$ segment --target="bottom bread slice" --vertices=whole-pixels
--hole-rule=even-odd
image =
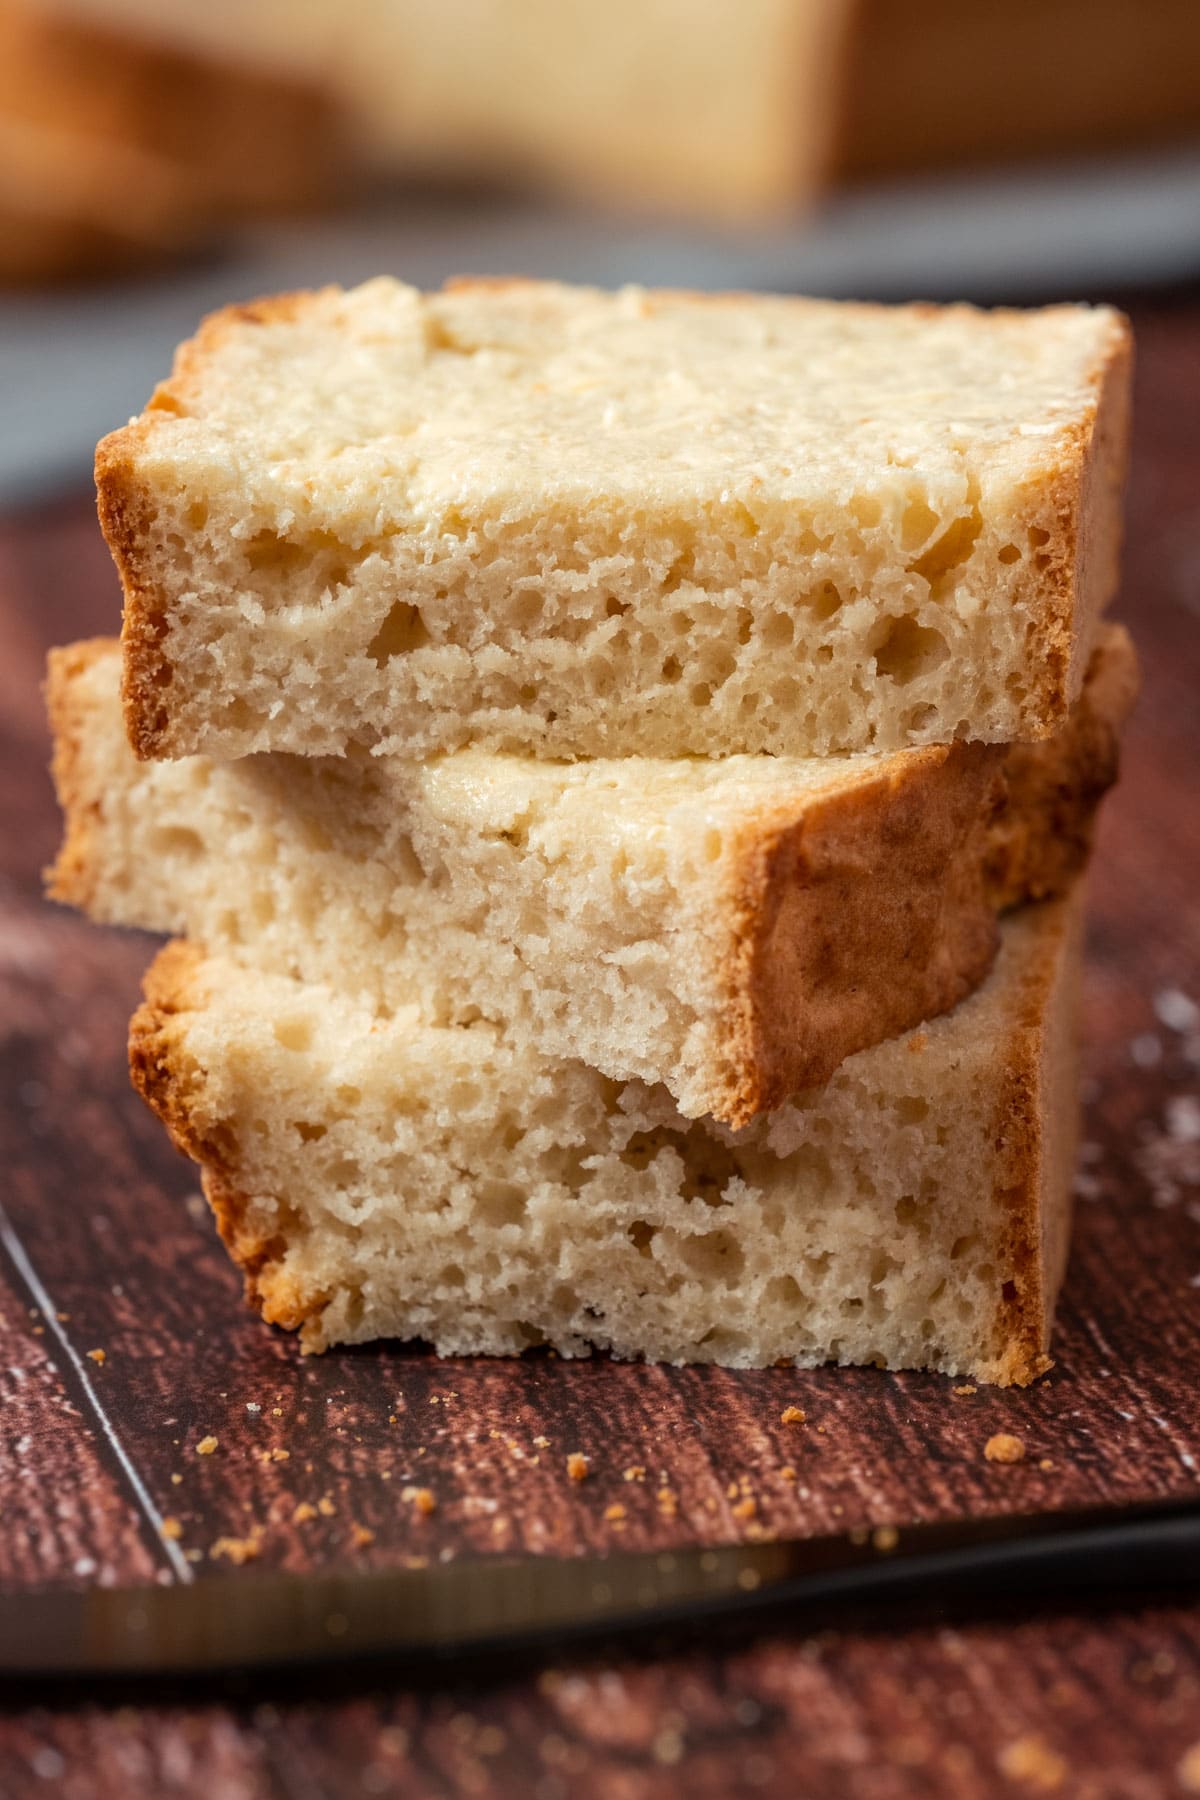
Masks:
[[[133,1080],[183,1150],[198,1161],[223,1236],[265,1320],[299,1330],[306,1350],[386,1336],[430,1340],[441,1354],[502,1354],[546,1344],[571,1357],[599,1347],[621,1357],[748,1366],[832,1361],[934,1369],[998,1383],[1026,1383],[1044,1370],[1053,1303],[1065,1261],[1076,1115],[1075,1029],[1081,895],[1012,915],[992,975],[966,1002],[924,1028],[850,1057],[825,1086],[805,1092],[741,1131],[682,1118],[664,1087],[612,1081],[580,1063],[545,1060],[488,1026],[428,1027],[413,1013],[384,1020],[334,990],[212,959],[182,941],[167,946],[150,970],[129,1043]]]

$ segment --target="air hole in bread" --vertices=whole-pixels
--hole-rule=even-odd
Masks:
[[[906,551],[921,550],[935,534],[940,523],[939,516],[928,504],[923,496],[915,495],[906,505],[901,524],[901,546]]]
[[[934,590],[954,570],[968,559],[983,527],[982,513],[974,505],[968,513],[954,520],[942,535],[909,565],[910,572],[922,576]]]
[[[826,580],[819,584],[813,593],[809,602],[809,609],[818,621],[827,621],[837,613],[843,602],[843,596],[839,588],[832,581]]]
[[[367,653],[379,668],[384,667],[392,658],[410,653],[428,644],[430,636],[420,609],[416,605],[402,601],[396,601],[389,610],[382,624],[367,647]]]
[[[938,666],[949,653],[945,638],[933,628],[921,625],[912,617],[906,615],[888,621],[882,638],[875,649],[875,668],[878,676],[890,679],[898,686],[905,686]]]
[[[205,853],[204,841],[196,831],[181,825],[159,828],[154,834],[154,847],[161,856],[177,856],[195,861]]]
[[[639,1219],[631,1222],[627,1229],[627,1235],[639,1254],[647,1257],[652,1254],[652,1245],[658,1229],[645,1221]]]

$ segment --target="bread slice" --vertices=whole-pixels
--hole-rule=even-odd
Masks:
[[[201,758],[139,764],[121,730],[118,646],[102,641],[52,653],[49,692],[66,834],[49,892],[104,921],[184,933],[213,952],[332,985],[385,1011],[416,1003],[427,1022],[459,1023],[483,1014],[548,1055],[579,1058],[615,1078],[665,1082],[685,1117],[709,1114],[736,1126],[831,1074],[845,1056],[951,1007],[987,973],[997,941],[995,912],[1020,901],[1062,891],[1086,858],[1096,800],[1116,774],[1117,734],[1134,692],[1136,663],[1125,632],[1109,626],[1067,728],[1043,744],[1006,750],[969,744],[843,759],[620,760],[566,765],[466,751],[428,763],[265,756],[223,765]]]
[[[326,82],[353,120],[361,150],[380,172],[524,184],[616,206],[745,222],[790,215],[845,177],[891,175],[911,166],[953,168],[974,160],[1054,154],[1186,134],[1200,124],[1200,14],[1192,0],[972,0],[713,0],[683,9],[679,0],[607,0],[605,6],[529,0],[487,6],[456,0],[254,0],[208,0],[204,7],[162,6],[162,0],[55,0],[57,8],[215,59],[250,60]]]
[[[1075,1020],[1080,908],[1077,897],[1013,915],[989,980],[949,1016],[849,1059],[824,1088],[809,1090],[740,1133],[679,1116],[664,1088],[612,1082],[580,1063],[546,1060],[489,1025],[433,1029],[402,1013],[385,1022],[335,990],[249,970],[178,941],[158,956],[130,1032],[132,1078],[182,1150],[200,1164],[222,1234],[264,1319],[298,1331],[307,1350],[380,1337],[428,1338],[441,1354],[508,1354],[542,1343],[569,1357],[604,1348],[621,1357],[763,1366],[781,1359],[926,1367],[995,1383],[1025,1383],[1044,1370],[1052,1308],[1065,1260],[1076,1114]]]
[[[124,145],[113,145],[10,115],[0,105],[0,284],[17,285],[63,282],[158,263],[186,252],[206,238],[211,220],[197,205],[195,192],[162,157]]]
[[[336,167],[337,131],[333,106],[318,84],[280,66],[270,69],[245,58],[236,42],[217,55],[125,27],[112,17],[85,17],[72,7],[27,0],[0,0],[0,116],[74,144],[81,172],[100,188],[107,158],[113,159],[107,205],[116,222],[122,201],[136,213],[143,203],[119,159],[140,156],[171,175],[185,216],[211,224],[234,212],[305,207],[331,195],[331,170]]]
[[[582,289],[524,281],[461,283],[430,297],[384,278],[347,293],[333,288],[226,310],[207,321],[140,417],[98,446],[99,515],[124,580],[127,726],[138,754],[339,753],[353,745],[419,757],[466,746],[553,756],[819,754],[951,741],[1041,739],[1065,722],[1115,581],[1127,420],[1129,331],[1114,311],[1069,306],[1024,313]]]
[[[466,32],[460,5],[410,2],[377,10],[368,29],[348,32],[345,86],[383,158],[411,168],[502,175],[629,209],[654,209],[738,221],[787,217],[848,178],[891,176],[912,167],[954,170],[973,162],[1075,152],[1193,134],[1200,123],[1200,14],[1192,0],[944,0],[709,0],[682,19],[678,0],[611,0],[603,7],[523,0],[475,10]]]

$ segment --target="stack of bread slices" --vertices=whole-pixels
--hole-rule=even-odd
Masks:
[[[220,1230],[265,1320],[298,1330],[308,1350],[385,1336],[431,1341],[441,1354],[556,1350],[741,1365],[875,1362],[1020,1383],[1042,1372],[1067,1245],[1075,1123],[1082,871],[1137,679],[1129,639],[1102,619],[1116,582],[1128,396],[1129,334],[1114,312],[1073,306],[1020,314],[469,281],[428,296],[382,280],[231,309],[207,321],[141,416],[99,446],[100,517],[125,585],[124,637],[55,652],[49,690],[66,835],[50,890],[98,919],[180,934],[155,960],[130,1035],[134,1082],[202,1173]]]

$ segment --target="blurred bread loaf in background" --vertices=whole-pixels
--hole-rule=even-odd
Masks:
[[[334,191],[343,170],[361,187],[454,183],[545,192],[615,208],[745,226],[797,216],[844,182],[1169,141],[1200,129],[1200,8],[1191,0],[974,0],[705,0],[416,0],[218,0],[199,8],[176,0],[7,0],[0,8],[0,127],[50,135],[42,151],[25,143],[0,177],[0,209],[16,222],[0,260],[5,276],[61,275],[140,252],[162,255],[251,208],[288,209]],[[126,161],[130,155],[148,159],[145,182]],[[125,198],[143,187],[128,217]]]
[[[275,59],[254,59],[244,52],[235,33],[219,49],[195,44],[170,30],[172,6],[162,8],[163,30],[120,16],[120,7],[71,10],[48,0],[0,0],[0,276],[11,281],[54,279],[160,260],[205,244],[224,223],[245,213],[292,211],[329,198],[338,165],[337,105],[321,84]]]

